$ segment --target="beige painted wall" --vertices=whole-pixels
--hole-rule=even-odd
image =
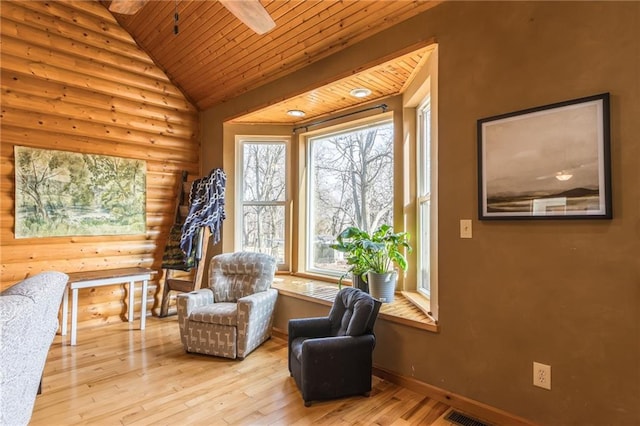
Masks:
[[[325,78],[421,39],[435,37],[439,46],[439,217],[440,334],[432,334],[379,320],[376,329],[379,341],[375,351],[375,362],[380,366],[544,424],[640,424],[640,137],[640,2],[449,2],[288,77],[203,113],[205,153],[222,149],[221,144],[206,144],[222,138],[222,120]],[[613,220],[529,221],[477,221],[476,170],[476,119],[488,116],[603,92],[611,92]],[[533,360],[552,365],[553,390],[547,391],[531,386]],[[290,316],[298,316],[307,309],[303,302],[288,301],[279,305],[276,325],[282,328]],[[473,218],[474,239],[458,239],[458,220]]]

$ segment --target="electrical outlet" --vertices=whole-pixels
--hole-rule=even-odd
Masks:
[[[551,366],[543,364],[537,362],[533,362],[533,385],[539,387],[549,390],[551,390]]]

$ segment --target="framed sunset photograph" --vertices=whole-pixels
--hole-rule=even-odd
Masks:
[[[478,169],[479,219],[608,219],[612,218],[611,199],[609,108],[609,94],[605,93],[481,119],[477,122],[478,140]]]

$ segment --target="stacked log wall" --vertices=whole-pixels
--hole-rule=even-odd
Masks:
[[[161,271],[162,254],[170,226],[173,222],[177,185],[182,169],[194,177],[200,174],[199,158],[198,111],[145,52],[141,50],[105,7],[97,1],[3,1],[1,5],[1,104],[0,239],[1,285],[4,289],[27,277],[46,270],[72,272],[140,266]],[[146,232],[140,235],[15,238],[15,146],[114,156],[146,161]],[[79,322],[81,328],[104,322],[121,321],[126,313],[126,285],[79,290]],[[161,295],[162,274],[158,273],[149,286],[148,309],[157,312]],[[136,317],[140,311],[139,287],[136,296]]]

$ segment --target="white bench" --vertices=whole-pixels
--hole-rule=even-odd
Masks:
[[[128,295],[129,293],[128,321],[132,323],[134,316],[134,304],[135,282],[142,281],[141,306],[140,331],[145,329],[148,281],[156,271],[147,268],[135,267],[131,268],[125,268],[106,270],[77,272],[68,274],[69,278],[63,302],[61,334],[66,336],[67,332],[68,302],[69,290],[72,290],[71,327],[71,345],[76,345],[77,341],[78,292],[79,289],[117,284],[129,282]]]

